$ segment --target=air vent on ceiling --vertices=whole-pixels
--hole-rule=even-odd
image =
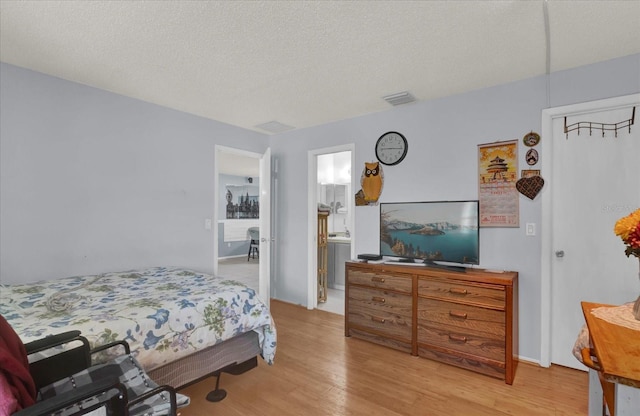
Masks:
[[[393,106],[396,106],[409,103],[417,101],[416,99],[412,94],[407,91],[389,95],[382,97],[383,99]]]
[[[255,126],[255,127],[271,133],[278,133],[290,130],[295,129],[295,127],[287,125],[284,124],[277,121],[271,121],[261,124]]]

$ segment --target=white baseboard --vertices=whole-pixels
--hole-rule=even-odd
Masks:
[[[223,257],[219,257],[218,260],[222,260],[236,258],[247,257],[247,255],[245,254],[240,254],[242,255],[227,256]]]

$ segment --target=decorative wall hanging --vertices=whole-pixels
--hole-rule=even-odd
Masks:
[[[588,129],[590,137],[593,130],[600,130],[603,138],[605,135],[605,131],[615,131],[615,137],[617,137],[618,131],[625,128],[628,128],[628,132],[631,133],[631,127],[634,123],[635,119],[635,105],[632,109],[631,117],[632,118],[615,123],[604,123],[583,121],[567,125],[567,116],[564,117],[564,132],[568,140],[568,133],[577,129],[578,136],[581,129]]]
[[[259,218],[259,187],[256,185],[226,185],[226,198],[227,202],[226,209],[226,219],[246,219]]]
[[[519,199],[516,187],[518,167],[517,140],[478,145],[479,190],[480,210],[480,227],[519,227]]]
[[[538,175],[533,175],[535,176],[524,177],[520,179],[516,182],[516,188],[519,192],[527,197],[532,200],[536,197],[544,185],[544,179]]]
[[[522,178],[526,178],[534,176],[540,176],[540,170],[521,170],[521,174],[520,177]]]
[[[540,139],[540,135],[532,131],[531,132],[526,134],[523,138],[523,142],[526,146],[531,147],[535,146],[539,143]]]
[[[538,163],[539,157],[537,150],[533,149],[529,149],[526,154],[526,161],[528,165],[532,166]]]
[[[384,174],[379,162],[365,162],[365,168],[361,176],[362,196],[366,205],[376,205],[383,188],[384,180]],[[358,198],[356,193],[356,205],[358,205]]]

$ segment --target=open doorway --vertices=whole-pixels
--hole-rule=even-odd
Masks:
[[[263,155],[236,149],[216,146],[216,180],[215,205],[216,209],[214,234],[217,244],[214,244],[214,273],[220,276],[227,277],[243,283],[255,290],[259,291],[260,277],[259,271],[260,259],[260,251],[254,242],[252,246],[252,233],[259,228],[260,205],[259,201],[260,183],[260,159]]]
[[[308,309],[316,308],[339,314],[344,314],[345,262],[353,258],[353,251],[355,235],[354,225],[354,211],[352,175],[354,152],[353,144],[309,151],[309,233],[312,237],[309,242],[309,286]]]

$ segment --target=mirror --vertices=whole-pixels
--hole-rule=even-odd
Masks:
[[[343,214],[348,214],[347,203],[347,194],[346,185],[339,185],[335,184],[334,187],[334,213]]]
[[[348,207],[349,185],[345,184],[323,184],[319,186],[320,191],[319,198],[319,202],[330,207],[330,214],[328,220],[329,231],[333,232],[337,231],[341,232],[346,231],[347,227],[348,213]]]
[[[321,184],[321,198],[320,202],[331,207],[331,214],[348,214],[347,203],[347,185],[333,184]]]

